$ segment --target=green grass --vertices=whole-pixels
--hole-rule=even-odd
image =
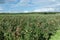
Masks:
[[[55,33],[52,37],[51,35],[51,39],[49,40],[60,40],[60,30],[57,30],[56,35]]]

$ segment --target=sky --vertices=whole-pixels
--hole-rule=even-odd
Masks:
[[[0,12],[14,12],[12,13],[16,12],[14,13],[21,12],[60,12],[60,0],[0,0]]]

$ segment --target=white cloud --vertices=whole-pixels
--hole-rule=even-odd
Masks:
[[[28,13],[30,11],[24,11],[24,13]]]
[[[28,13],[30,11],[18,11],[12,10],[14,11],[8,10],[10,11],[4,11],[4,13],[20,13],[20,12],[24,13]],[[1,13],[3,13],[2,11]]]
[[[21,13],[17,11],[12,11],[10,10],[8,11],[4,11],[1,13]]]
[[[21,1],[16,4],[23,5],[27,5],[29,2],[29,0],[19,0]]]
[[[51,2],[55,2],[55,4],[50,5],[47,5],[48,8],[48,6],[51,7],[58,5],[56,3],[58,3],[58,1],[56,0],[21,0],[16,4],[11,4],[11,8],[23,6],[30,6],[39,5],[41,5],[39,4],[44,5],[43,3],[48,3],[49,4]],[[33,4],[28,4],[31,3]],[[45,5],[44,7],[46,7]]]
[[[56,2],[56,0],[50,0],[48,1],[55,2]]]
[[[35,9],[34,11],[38,11],[39,13],[41,11],[43,12],[43,11],[54,11],[55,9],[54,9],[56,6],[60,6],[60,3],[58,2],[58,0],[21,0],[17,4],[12,4],[10,6],[12,10],[12,8],[16,8],[16,9],[19,7],[19,10],[22,7],[22,8],[24,7],[27,6],[27,7],[30,7],[32,5],[32,7],[35,7],[35,8],[40,8],[40,9]],[[8,0],[10,2],[10,1],[16,1],[16,0]],[[0,10],[3,10],[3,8],[0,8]],[[29,11],[24,11],[24,12],[29,12]],[[52,2],[52,4],[49,4],[50,3]],[[32,3],[32,4],[29,4],[29,3]],[[49,5],[47,5],[48,3]],[[34,4],[35,6],[33,6]],[[45,3],[47,3],[45,4]],[[41,4],[41,5],[40,5]],[[47,5],[47,6],[46,5]],[[42,6],[43,6],[43,7]],[[42,7],[42,8],[41,7]],[[52,8],[53,7],[53,8]],[[14,12],[14,11],[13,11]]]
[[[46,12],[55,11],[55,9],[53,8],[40,8],[42,9],[37,9],[33,11],[35,12]]]
[[[5,2],[16,2],[18,0],[5,0]]]
[[[14,7],[24,6],[28,6],[29,4],[28,5],[29,1],[30,0],[21,0],[16,4],[11,4],[12,9]]]
[[[60,6],[60,3],[55,3],[57,4],[48,5],[43,7],[51,7],[49,8],[54,7]]]
[[[2,6],[1,8],[0,6],[0,11],[3,10]]]
[[[5,0],[8,1],[16,1],[14,0]]]

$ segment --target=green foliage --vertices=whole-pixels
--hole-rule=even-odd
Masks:
[[[60,40],[60,30],[56,30],[58,31],[52,36],[51,36],[50,40]]]
[[[10,16],[6,15],[4,16],[0,16],[0,40],[48,40],[50,36],[51,33],[53,35],[59,27],[59,21],[60,19],[59,18],[60,16],[56,16],[52,15],[53,16],[49,15],[45,15],[35,16],[28,15],[30,16],[24,15],[20,15],[22,16],[16,15],[17,16],[11,15],[12,16],[8,15]]]

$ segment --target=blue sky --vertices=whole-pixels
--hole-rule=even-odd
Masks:
[[[0,0],[0,12],[60,12],[60,0]]]

